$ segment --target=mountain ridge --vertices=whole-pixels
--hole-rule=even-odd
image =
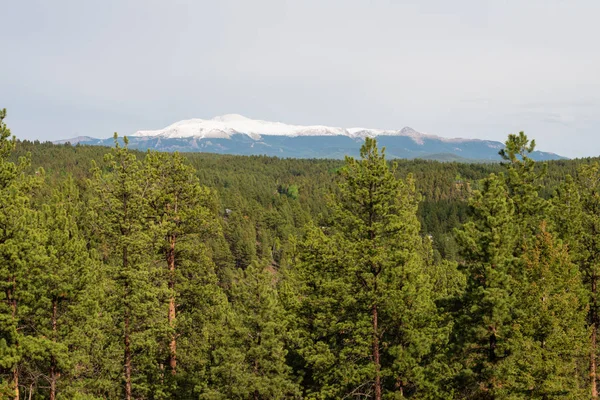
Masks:
[[[500,142],[481,139],[447,138],[435,135],[423,133],[407,126],[399,130],[387,129],[333,127],[322,125],[294,125],[268,121],[251,119],[238,114],[228,114],[208,119],[190,119],[179,121],[159,130],[140,130],[128,137],[130,147],[141,150],[152,149],[161,151],[204,152],[245,155],[263,155],[293,158],[342,158],[347,155],[358,156],[360,147],[366,137],[376,138],[381,145],[387,147],[388,158],[414,158],[435,159],[436,155],[443,155],[442,160],[448,160],[452,154],[457,159],[499,161],[498,151],[505,146]],[[113,139],[97,139],[84,136],[58,141],[53,143],[61,144],[69,142],[73,144],[112,145]],[[554,153],[536,151],[531,156],[537,160],[565,159]]]
[[[479,139],[448,138],[420,132],[410,127],[406,126],[399,130],[391,129],[368,128],[360,127],[347,128],[322,125],[296,125],[248,118],[239,114],[227,114],[209,119],[201,119],[195,118],[178,121],[162,129],[154,130],[142,130],[135,132],[130,136],[143,137],[153,137],[157,136],[175,138],[195,137],[200,138],[224,138],[236,133],[244,134],[257,139],[263,136],[346,136],[353,138],[359,138],[383,136],[405,136],[410,137],[418,143],[424,138],[432,138],[447,142],[458,142]]]

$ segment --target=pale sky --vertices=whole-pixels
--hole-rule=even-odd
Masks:
[[[419,0],[412,1],[386,0],[198,0],[194,1],[74,0],[0,0],[0,108],[8,108],[7,124],[18,138],[53,140],[85,135],[106,139],[115,131],[127,135],[139,130],[158,129],[179,120],[237,113],[247,117],[303,125],[319,124],[335,126],[399,129],[405,126],[440,136],[504,140],[508,134],[522,130],[538,142],[538,149],[571,157],[600,156],[600,0]]]

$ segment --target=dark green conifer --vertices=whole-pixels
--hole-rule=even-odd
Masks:
[[[300,353],[306,365],[309,398],[372,398],[412,396],[422,389],[423,357],[430,352],[432,344],[432,332],[435,310],[431,293],[431,280],[426,271],[416,214],[417,197],[412,179],[408,178],[406,182],[396,179],[385,159],[384,152],[380,153],[375,140],[367,139],[361,150],[361,160],[347,158],[345,167],[340,171],[341,179],[337,201],[332,203],[333,210],[331,226],[323,229],[312,227],[300,249],[300,262],[297,268],[299,297],[298,311],[301,316]]]
[[[228,322],[227,343],[214,351],[215,364],[211,372],[214,388],[214,392],[227,399],[288,399],[299,398],[299,388],[292,378],[290,366],[286,362],[286,337],[288,333],[288,324],[275,287],[277,276],[276,271],[262,267],[258,262],[254,262],[245,269],[237,271],[231,292],[233,312]]]
[[[513,322],[518,305],[513,294],[517,288],[517,284],[512,273],[516,261],[514,253],[519,237],[519,229],[515,222],[513,201],[509,197],[503,176],[493,175],[482,181],[482,191],[475,191],[471,203],[474,215],[473,221],[465,224],[457,234],[457,240],[461,248],[462,263],[467,277],[467,285],[464,293],[461,297],[461,308],[456,316],[455,331],[453,338],[457,360],[464,365],[458,376],[458,391],[461,397],[477,399],[494,399],[505,385],[505,376],[500,373],[499,366],[511,353],[509,345],[513,330]]]
[[[507,384],[499,391],[502,395],[497,397],[549,400],[554,399],[588,399],[587,381],[582,373],[585,369],[584,361],[587,351],[588,334],[585,322],[587,311],[587,300],[578,269],[571,261],[565,247],[555,241],[543,222],[540,231],[532,242],[524,249],[523,260],[524,275],[517,289],[519,314],[512,328],[513,332],[510,345],[512,354],[498,367],[504,376]]]
[[[148,199],[152,182],[137,157],[128,150],[126,137],[122,148],[119,144],[115,133],[115,149],[104,158],[109,168],[93,167],[94,177],[91,182],[96,196],[92,200],[92,207],[95,213],[92,217],[98,223],[97,230],[102,237],[101,250],[106,261],[106,272],[114,284],[109,293],[111,304],[107,307],[114,315],[114,334],[120,336],[123,355],[122,373],[123,379],[123,389],[122,396],[128,400],[135,397],[144,397],[152,393],[160,398],[162,389],[159,369],[156,364],[164,338],[168,336],[168,324],[165,318],[166,310],[161,300],[168,289],[159,278],[161,271],[156,264],[151,262],[153,253],[150,224]]]
[[[39,349],[31,335],[31,329],[24,329],[25,318],[32,312],[31,306],[35,300],[35,285],[44,256],[44,231],[38,228],[39,215],[31,206],[31,190],[41,182],[37,177],[25,175],[25,171],[30,163],[29,155],[22,157],[15,163],[8,160],[15,146],[15,141],[5,123],[6,110],[0,110],[0,290],[3,296],[0,305],[0,396],[20,399],[20,386],[21,364],[24,356],[28,356]],[[37,171],[40,176],[43,171]]]
[[[214,345],[209,338],[217,333],[213,328],[224,320],[223,312],[227,309],[227,301],[217,281],[210,243],[223,237],[216,215],[216,205],[213,192],[201,185],[192,167],[178,154],[148,153],[145,160],[145,174],[151,180],[148,199],[153,238],[158,257],[157,264],[165,267],[161,275],[168,286],[167,311],[165,318],[170,329],[166,354],[168,368],[171,376],[180,375],[176,379],[162,378],[165,382],[172,381],[181,383],[181,388],[168,388],[173,395],[183,395],[190,389],[186,382],[206,379],[208,372],[209,348]]]
[[[38,259],[42,262],[37,269],[33,290],[35,297],[30,305],[31,310],[24,318],[28,329],[23,329],[30,337],[29,354],[25,354],[23,367],[26,377],[23,381],[29,388],[34,387],[44,391],[51,400],[56,399],[59,391],[78,385],[79,374],[75,372],[76,366],[84,376],[84,370],[90,366],[82,360],[88,356],[89,347],[80,346],[86,341],[79,337],[81,328],[86,325],[88,338],[93,335],[92,323],[88,319],[96,317],[88,312],[96,309],[88,307],[98,300],[93,298],[94,291],[90,290],[90,270],[92,262],[85,241],[76,224],[76,216],[80,211],[79,193],[72,179],[68,178],[60,187],[53,190],[50,198],[45,201],[39,214],[38,228],[44,231],[44,240],[39,246],[45,250],[45,257]]]

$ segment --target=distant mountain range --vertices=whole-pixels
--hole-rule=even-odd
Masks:
[[[263,155],[294,158],[342,158],[346,155],[358,157],[360,147],[366,137],[376,138],[380,146],[385,146],[387,158],[418,158],[445,161],[495,161],[500,160],[498,153],[504,146],[501,142],[475,139],[446,138],[418,132],[408,127],[398,130],[387,130],[363,128],[342,128],[317,125],[311,126],[302,126],[250,119],[234,113],[207,120],[195,119],[179,121],[160,130],[150,131],[140,131],[128,136],[130,148],[142,150],[151,149],[160,151],[205,152],[242,155]],[[113,146],[113,138],[99,139],[84,136],[53,142],[58,144],[63,143]],[[536,160],[552,160],[565,158],[553,153],[537,151],[531,155]]]

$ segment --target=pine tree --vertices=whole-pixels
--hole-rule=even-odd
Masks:
[[[93,219],[98,221],[97,231],[103,238],[101,250],[105,252],[107,272],[115,284],[110,295],[115,308],[114,323],[122,340],[123,362],[123,397],[129,400],[134,397],[145,396],[152,391],[157,398],[161,396],[161,386],[160,373],[156,364],[162,338],[168,336],[168,325],[162,317],[163,309],[160,299],[166,289],[159,278],[160,272],[152,261],[152,244],[149,220],[148,199],[151,182],[150,177],[145,174],[142,163],[127,148],[128,139],[124,137],[124,147],[120,146],[115,133],[115,149],[104,158],[108,165],[107,171],[97,167],[93,168],[94,177],[91,183],[95,193],[92,204],[96,214]]]
[[[32,285],[39,272],[38,268],[44,257],[42,244],[44,240],[42,231],[37,228],[38,215],[31,207],[31,190],[39,184],[39,179],[24,174],[25,169],[29,166],[30,160],[29,156],[20,158],[16,164],[7,160],[14,148],[15,141],[5,123],[6,110],[0,110],[0,278],[1,282],[0,286],[3,297],[0,307],[0,395],[13,398],[18,400],[20,396],[20,385],[19,381],[22,358],[29,353],[28,344],[35,346],[28,334],[23,329],[23,317],[30,312],[30,306],[35,297]]]
[[[460,300],[461,308],[457,314],[453,342],[456,347],[454,352],[463,367],[457,377],[457,387],[461,397],[479,399],[494,399],[505,384],[505,376],[499,372],[499,366],[510,354],[509,340],[514,333],[512,323],[516,316],[517,303],[513,294],[518,284],[512,273],[516,261],[514,253],[519,236],[519,229],[515,222],[515,210],[513,201],[509,197],[503,176],[493,175],[482,181],[482,191],[475,191],[470,203],[473,210],[473,221],[466,223],[457,234],[457,241],[461,248],[462,263],[467,277],[467,286]]]
[[[192,396],[191,392],[203,393],[206,389],[202,381],[208,379],[210,350],[219,340],[218,326],[223,323],[228,307],[227,300],[218,284],[213,257],[213,244],[224,240],[220,225],[217,220],[214,193],[201,185],[194,171],[179,154],[148,153],[145,160],[146,175],[152,180],[149,192],[149,202],[154,244],[157,251],[157,265],[164,265],[164,272],[161,276],[168,284],[168,315],[169,339],[167,355],[167,363],[172,379],[168,377],[160,378],[166,382],[170,381],[180,387],[172,386],[168,389],[173,396]],[[196,381],[196,387],[191,386]]]
[[[501,157],[508,162],[505,166],[507,170],[506,181],[509,193],[515,208],[515,215],[520,226],[523,237],[521,244],[525,240],[530,239],[538,233],[542,222],[549,217],[548,212],[549,203],[539,196],[542,179],[547,174],[547,164],[543,164],[541,168],[529,156],[535,149],[535,140],[529,140],[523,131],[517,135],[510,134],[505,144],[505,148],[499,152]],[[517,251],[522,250],[522,246],[518,246]]]
[[[232,301],[233,313],[228,325],[228,338],[230,344],[216,349],[214,355],[216,362],[211,371],[214,384],[214,391],[228,399],[282,399],[299,398],[299,386],[292,380],[291,369],[286,363],[286,338],[288,327],[285,315],[275,287],[276,272],[262,267],[258,262],[254,262],[244,270],[238,270],[232,290]]]
[[[300,316],[300,347],[298,351],[305,363],[308,398],[350,397],[355,398],[371,397],[379,400],[384,396],[409,396],[419,392],[423,357],[430,352],[432,343],[431,330],[436,313],[431,294],[430,278],[425,269],[418,221],[416,216],[417,198],[411,177],[405,183],[395,178],[386,161],[384,152],[379,153],[375,140],[367,139],[361,150],[361,161],[347,158],[345,167],[340,171],[341,179],[338,200],[333,203],[332,225],[326,228],[327,234],[317,227],[311,228],[299,251],[300,259],[296,274],[299,287],[297,312]]]
[[[212,195],[208,189],[200,185],[193,168],[186,164],[184,158],[177,153],[173,154],[149,153],[145,160],[147,175],[152,179],[152,189],[149,196],[149,201],[158,237],[158,246],[160,257],[167,263],[168,273],[169,303],[168,310],[168,322],[172,331],[169,346],[169,358],[168,363],[172,374],[176,375],[177,363],[177,331],[176,326],[177,292],[176,283],[178,274],[177,265],[181,262],[180,258],[186,252],[178,251],[178,245],[192,239],[199,239],[201,235],[217,231],[218,227],[213,210],[209,209]]]
[[[536,146],[522,132],[518,135],[509,135],[505,149],[499,153],[508,161],[508,176],[493,174],[484,181],[480,192],[475,192],[471,204],[475,220],[464,225],[457,237],[464,258],[463,263],[468,279],[467,289],[461,299],[461,309],[457,314],[455,337],[457,356],[464,367],[457,376],[458,387],[462,397],[482,399],[509,398],[533,398],[546,399],[560,397],[581,398],[581,382],[578,369],[583,346],[581,340],[585,334],[582,319],[586,309],[577,272],[569,261],[566,249],[553,243],[552,237],[546,230],[546,220],[551,217],[549,203],[538,195],[545,168],[538,172],[534,162],[528,156]]]
[[[219,385],[210,377],[214,370],[220,363],[216,354],[223,350],[227,357],[233,357],[235,346],[230,339],[230,325],[235,319],[231,306],[218,278],[210,249],[203,242],[192,241],[188,243],[180,242],[178,248],[178,275],[176,283],[177,293],[177,333],[179,339],[177,343],[177,372],[176,379],[177,387],[172,389],[172,398],[224,398],[211,396]]]
[[[37,225],[44,230],[44,242],[39,244],[46,253],[36,275],[34,292],[35,298],[30,306],[30,313],[24,317],[26,324],[31,330],[29,334],[34,345],[30,346],[30,354],[25,355],[23,369],[29,377],[43,376],[43,381],[30,380],[27,386],[42,388],[48,386],[48,398],[55,400],[60,387],[70,386],[72,382],[61,385],[61,377],[73,380],[73,375],[68,372],[75,368],[75,361],[78,357],[79,350],[71,346],[78,340],[73,337],[77,330],[75,325],[83,322],[76,314],[85,301],[84,297],[90,297],[89,286],[91,259],[86,247],[86,243],[75,222],[75,216],[79,211],[79,193],[73,181],[69,177],[59,189],[54,189],[51,197],[43,205]]]
[[[565,247],[555,241],[543,222],[540,231],[531,244],[524,249],[524,278],[519,282],[518,293],[519,315],[513,326],[514,335],[511,340],[513,356],[500,366],[500,373],[505,375],[507,383],[501,390],[505,397],[547,400],[560,398],[579,399],[589,398],[581,370],[585,368],[581,361],[585,359],[587,336],[585,322],[587,311],[587,301],[578,269],[571,261]]]
[[[249,216],[240,210],[233,210],[228,216],[225,231],[226,237],[230,245],[231,252],[235,260],[235,266],[238,268],[244,268],[251,264],[251,262],[257,259],[256,238],[256,232],[255,227],[252,223]]]

